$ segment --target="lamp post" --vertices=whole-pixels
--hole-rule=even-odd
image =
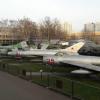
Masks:
[[[95,29],[96,27],[95,23],[92,22],[93,27],[93,31],[92,40],[95,41]]]
[[[87,39],[87,31],[86,24],[84,24],[84,29],[83,38],[86,39]]]
[[[42,74],[43,70],[42,69],[40,70],[41,76],[41,81],[42,79]]]
[[[50,45],[50,37],[49,28],[47,28],[47,37]]]

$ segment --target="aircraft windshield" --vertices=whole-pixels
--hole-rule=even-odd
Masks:
[[[65,53],[59,52],[54,55],[56,56],[63,56],[64,54]]]

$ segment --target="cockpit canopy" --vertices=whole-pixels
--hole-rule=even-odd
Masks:
[[[54,55],[56,56],[63,56],[67,54],[63,52],[59,52]]]

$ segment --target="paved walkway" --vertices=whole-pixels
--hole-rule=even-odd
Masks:
[[[3,72],[0,71],[0,100],[71,100],[69,99],[65,96],[55,92],[48,90],[48,89],[37,85],[29,82],[25,80],[19,78],[15,76],[13,76],[7,73]]]

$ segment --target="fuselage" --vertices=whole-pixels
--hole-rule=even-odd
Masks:
[[[48,56],[47,58],[47,56],[43,58],[43,61],[47,63],[51,61],[51,63],[59,64],[60,62],[64,63],[62,62],[71,62],[69,61],[74,62],[82,63],[89,64],[100,64],[100,57],[92,56],[76,55],[68,55],[64,56]]]
[[[41,50],[35,49],[37,50],[27,51],[19,51],[13,52],[9,52],[8,55],[17,55],[17,54],[21,56],[33,56],[31,55],[36,56],[34,55],[39,56],[43,56],[52,55],[56,54],[59,50]]]

